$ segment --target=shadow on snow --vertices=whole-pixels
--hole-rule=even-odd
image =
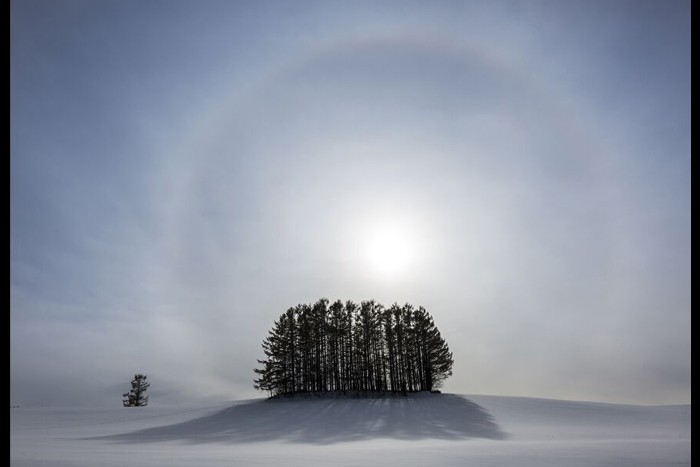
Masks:
[[[198,419],[101,438],[127,442],[143,442],[180,441],[194,443],[210,443],[223,442],[236,443],[274,441],[321,444],[385,438],[410,440],[427,439],[455,440],[473,438],[504,439],[506,435],[495,422],[492,416],[481,406],[461,396],[448,394],[399,398],[359,399],[336,399],[266,400],[243,403]]]

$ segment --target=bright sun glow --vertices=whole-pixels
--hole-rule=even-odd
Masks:
[[[368,262],[372,271],[382,276],[389,278],[393,278],[405,274],[413,261],[415,250],[415,246],[410,239],[410,232],[404,232],[400,228],[393,226],[383,226],[383,227],[372,230],[368,237],[366,252]]]

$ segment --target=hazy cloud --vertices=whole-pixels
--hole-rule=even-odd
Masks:
[[[121,404],[120,393],[135,371],[149,374],[156,404],[190,398],[252,398],[252,369],[271,322],[289,306],[321,298],[410,302],[428,308],[456,356],[447,391],[653,403],[690,401],[690,2],[352,2],[136,2],[22,1],[11,7],[11,401],[24,404]],[[367,250],[377,232],[400,232],[410,252],[402,272],[386,275],[372,267]]]

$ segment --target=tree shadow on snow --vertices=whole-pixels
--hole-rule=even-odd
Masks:
[[[127,442],[142,442],[181,441],[195,443],[225,442],[236,443],[274,441],[301,443],[323,444],[383,438],[411,440],[428,439],[458,440],[472,438],[505,439],[506,435],[483,407],[461,396],[448,394],[412,397],[369,399],[271,400],[255,401],[234,406],[204,417],[184,422],[101,438]]]

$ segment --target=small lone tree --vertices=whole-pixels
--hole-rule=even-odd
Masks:
[[[131,382],[131,388],[129,392],[123,394],[123,403],[124,407],[138,407],[147,406],[149,396],[145,395],[146,390],[150,387],[150,383],[146,382],[147,376],[142,374],[136,374]]]

